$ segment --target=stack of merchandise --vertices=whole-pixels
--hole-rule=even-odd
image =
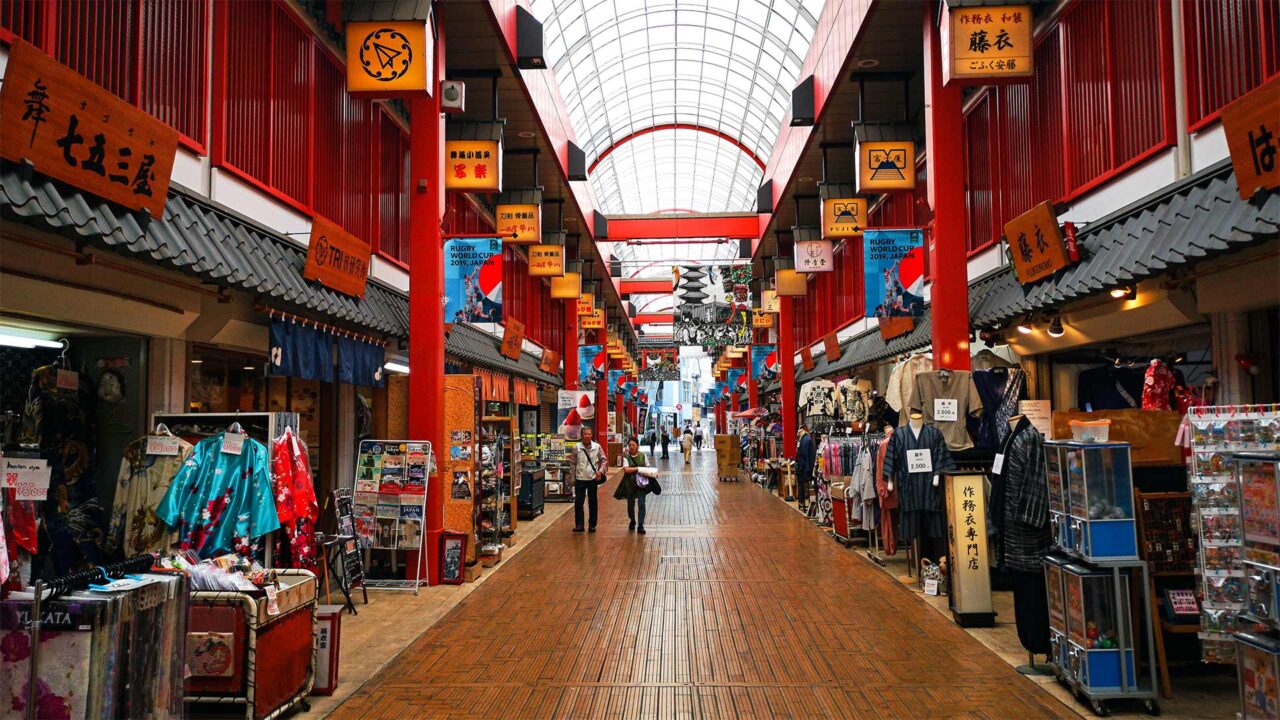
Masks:
[[[714,436],[714,444],[716,452],[719,478],[737,478],[741,461],[741,444],[737,435],[718,435]]]

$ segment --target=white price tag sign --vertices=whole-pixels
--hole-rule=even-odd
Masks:
[[[924,594],[932,596],[937,596],[939,593],[938,580],[934,579],[924,579]]]
[[[58,389],[71,390],[79,390],[79,385],[78,372],[70,370],[58,369],[56,376],[56,385]]]
[[[993,474],[1001,474],[1003,466],[1004,458],[1003,454],[996,454],[993,463],[993,468],[992,470]]]
[[[158,436],[148,436],[146,440],[145,451],[145,455],[154,455],[175,456],[179,454],[180,450],[180,441],[178,437],[165,436],[162,435]]]
[[[47,498],[50,482],[50,470],[45,459],[37,459],[4,458],[3,463],[3,487],[15,489],[15,500],[43,501]]]
[[[954,422],[958,420],[958,400],[954,399],[948,399],[938,398],[934,400],[933,410],[933,414],[935,422]]]
[[[927,473],[933,471],[930,449],[921,449],[919,450],[907,450],[908,469],[909,473]]]
[[[241,455],[246,436],[244,434],[232,433],[224,433],[221,452],[234,455]]]

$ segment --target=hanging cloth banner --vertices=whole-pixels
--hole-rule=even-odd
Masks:
[[[730,394],[736,393],[741,389],[740,384],[744,382],[746,370],[741,368],[727,370],[727,381]]]
[[[864,269],[865,305],[869,314],[879,318],[896,317],[921,317],[924,312],[924,256],[923,233],[920,229],[906,229],[884,230],[869,229],[864,232]]]
[[[270,350],[270,374],[274,376],[285,376],[325,382],[334,382],[333,335],[301,324],[272,319],[269,332]]]
[[[620,394],[622,391],[622,386],[624,378],[624,371],[620,369],[610,369],[608,372],[608,392],[612,395]]]
[[[383,375],[383,365],[385,361],[385,350],[382,346],[364,342],[351,338],[339,336],[337,340],[337,382],[368,387],[382,387],[385,383]]]
[[[446,322],[501,323],[503,315],[502,281],[503,273],[502,241],[498,238],[454,238],[446,240],[444,249],[446,302],[444,312]]]
[[[594,389],[597,382],[604,379],[604,365],[606,357],[603,345],[596,344],[579,346],[579,386],[583,389]]]
[[[751,349],[751,365],[753,378],[759,381],[769,382],[778,376],[778,358],[776,345],[769,344],[767,345],[753,345]]]

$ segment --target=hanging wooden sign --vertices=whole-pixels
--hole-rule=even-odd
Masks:
[[[1277,77],[1230,103],[1220,113],[1240,197],[1249,200],[1259,189],[1274,189],[1280,186],[1280,164],[1277,157],[1280,138],[1280,77]]]
[[[800,352],[803,370],[810,371],[814,369],[815,365],[811,349],[807,346],[802,348]]]
[[[371,253],[370,245],[326,218],[317,214],[313,218],[310,238],[303,273],[305,279],[318,281],[323,285],[339,292],[361,298],[365,296]]]
[[[525,327],[524,323],[514,318],[509,317],[503,322],[504,330],[500,354],[513,360],[520,360],[525,332]]]
[[[955,82],[974,82],[984,84],[994,80],[1009,79],[1016,80],[1031,77],[1033,73],[1033,16],[1030,5],[951,7],[944,2],[941,22],[943,84]]]
[[[832,362],[839,359],[842,353],[836,332],[831,332],[824,336],[823,340],[824,344],[824,350],[828,361]]]
[[[539,369],[544,372],[551,374],[559,372],[560,356],[558,352],[548,349],[544,349],[542,356],[539,363]]]
[[[1069,264],[1066,247],[1051,202],[1045,201],[1005,224],[1004,232],[1019,281],[1024,284],[1031,283],[1051,275]]]
[[[513,244],[530,244],[539,242],[541,238],[541,215],[540,206],[536,204],[497,204],[495,211],[496,234],[502,237],[504,243]]]
[[[425,20],[352,22],[345,25],[347,90],[354,95],[373,98],[429,97],[434,91],[431,85],[435,49],[433,36]]]
[[[178,132],[20,39],[14,39],[10,47],[4,81],[0,89],[0,116],[5,118],[5,130],[0,135],[0,156],[16,162],[29,161],[37,172],[133,210],[145,210],[158,220],[163,214],[178,142]]]

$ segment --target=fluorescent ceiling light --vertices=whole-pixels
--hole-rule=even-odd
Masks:
[[[39,347],[44,348],[51,348],[62,349],[62,343],[55,341],[7,333],[0,333],[0,345],[27,349],[31,349]]]
[[[408,374],[410,370],[408,366],[400,363],[392,362],[387,362],[383,365],[386,370],[403,374]]]

